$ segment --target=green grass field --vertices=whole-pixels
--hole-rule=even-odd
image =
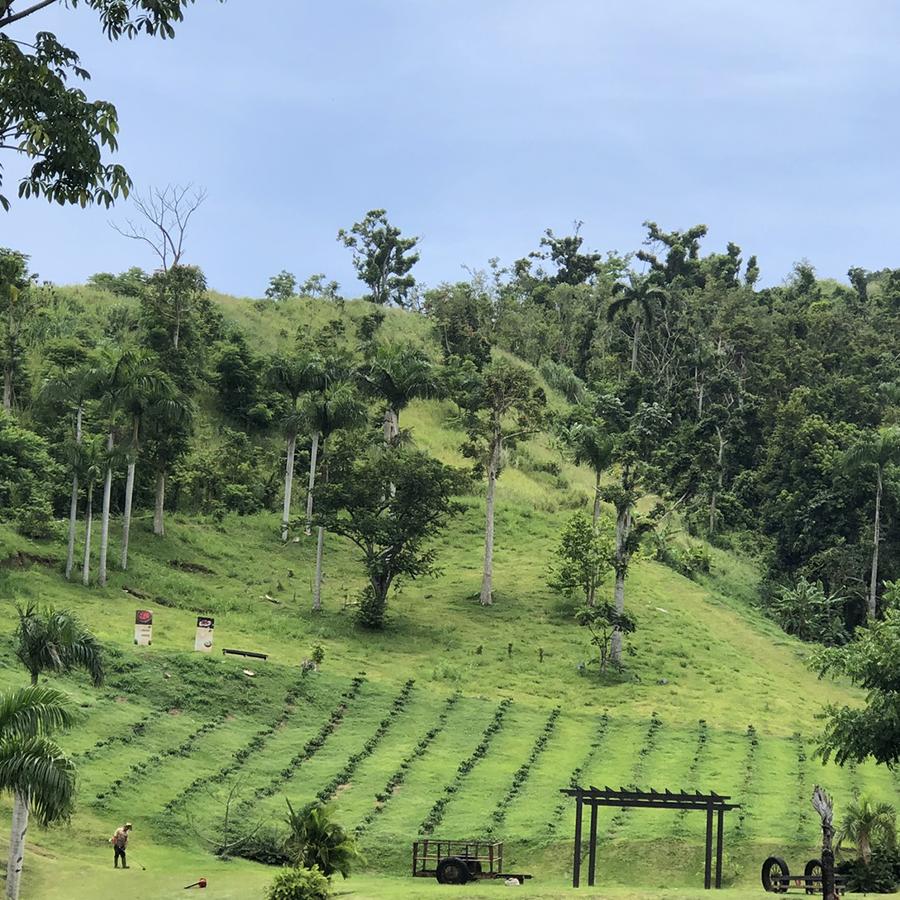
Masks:
[[[474,496],[440,542],[441,576],[405,585],[391,604],[389,628],[377,635],[358,631],[348,604],[362,583],[359,561],[347,544],[328,539],[323,612],[309,609],[315,540],[279,543],[277,513],[215,521],[173,515],[165,539],[153,538],[145,513],[134,524],[129,572],[114,571],[105,589],[64,582],[62,541],[33,542],[1,527],[0,687],[26,681],[11,652],[14,600],[49,602],[75,610],[113,651],[107,686],[94,692],[80,676],[59,680],[83,710],[83,722],[61,741],[79,762],[79,805],[69,825],[31,830],[23,896],[67,900],[182,896],[182,886],[205,875],[210,898],[259,898],[273,870],[246,862],[217,860],[208,849],[235,783],[241,816],[280,823],[288,799],[301,804],[325,792],[345,826],[358,829],[367,861],[362,873],[336,885],[340,897],[507,896],[502,884],[452,889],[407,877],[411,845],[438,798],[449,797],[435,837],[503,839],[510,868],[535,875],[518,896],[567,897],[573,809],[558,792],[574,779],[599,785],[714,790],[744,805],[726,819],[726,880],[734,900],[759,894],[758,870],[764,856],[777,849],[798,869],[816,851],[817,825],[809,800],[814,782],[823,783],[841,804],[860,791],[897,802],[899,787],[889,772],[871,765],[843,770],[815,759],[816,714],[825,703],[859,698],[848,686],[817,680],[805,663],[810,648],[787,636],[752,606],[757,573],[749,560],[713,549],[714,571],[695,583],[648,559],[638,560],[628,581],[626,601],[639,627],[628,643],[628,681],[605,685],[579,667],[591,654],[586,634],[572,623],[572,609],[546,586],[559,527],[587,497],[591,478],[564,461],[558,477],[533,464],[558,457],[543,440],[531,442],[499,481],[494,607],[479,606],[483,498]],[[703,876],[703,816],[636,811],[601,815],[599,871],[603,897],[698,897]],[[458,435],[446,426],[446,405],[417,401],[402,417],[419,444],[449,462],[459,462]],[[223,298],[222,307],[262,341],[286,341],[305,320],[290,304],[268,313],[252,303]],[[135,823],[129,872],[113,872],[107,838],[126,818]],[[505,700],[501,727],[489,739],[486,753],[463,778],[456,774]],[[154,645],[138,648],[132,644],[134,609],[154,609]],[[215,615],[215,653],[193,653],[195,616]],[[299,665],[318,641],[326,651],[321,671],[302,678]],[[221,656],[223,646],[268,652],[266,663]],[[110,560],[117,560],[119,522],[113,522]],[[412,337],[419,320],[394,315]],[[392,792],[383,792],[398,768],[405,776]],[[1,827],[8,828],[9,804],[0,801]],[[512,779],[525,763],[528,771],[517,791]],[[532,750],[544,732],[548,737],[532,760]],[[415,747],[435,728],[421,753]]]

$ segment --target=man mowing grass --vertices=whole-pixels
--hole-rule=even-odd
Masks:
[[[130,832],[132,828],[132,823],[126,823],[118,828],[110,840],[114,847],[114,867],[119,868],[119,859],[121,858],[123,870],[128,868],[126,860],[126,849]]]

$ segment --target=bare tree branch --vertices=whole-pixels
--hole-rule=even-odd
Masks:
[[[0,0],[0,29],[6,26],[24,18],[58,1],[59,0],[41,0],[30,7],[16,13],[11,13],[10,8],[14,0]]]
[[[184,251],[186,233],[191,217],[207,198],[207,191],[202,188],[196,189],[190,184],[185,185],[169,185],[164,188],[151,188],[147,194],[132,193],[132,199],[135,207],[145,222],[126,220],[124,227],[111,222],[111,227],[124,237],[143,242],[149,245],[159,260],[161,268],[166,271],[180,264]]]

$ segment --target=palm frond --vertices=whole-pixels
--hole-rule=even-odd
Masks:
[[[66,818],[72,810],[75,794],[75,766],[56,743],[44,736],[25,737],[18,735],[0,737],[0,791],[14,792],[26,797],[33,813],[43,825]]]
[[[76,717],[65,694],[52,688],[44,686],[29,686],[0,694],[0,736],[4,739],[11,737],[29,738],[46,734],[55,730],[69,728],[75,723]]]

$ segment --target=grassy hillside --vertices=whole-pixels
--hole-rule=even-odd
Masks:
[[[113,573],[105,590],[64,582],[62,542],[33,542],[1,527],[0,686],[20,684],[25,679],[10,651],[14,600],[36,599],[75,609],[112,650],[111,677],[99,693],[78,678],[65,679],[65,688],[81,704],[83,723],[62,740],[79,762],[79,809],[69,826],[33,832],[24,886],[28,897],[173,896],[202,874],[211,879],[210,897],[256,898],[271,872],[253,864],[215,861],[207,852],[229,790],[237,782],[240,816],[281,822],[287,796],[296,805],[318,796],[333,800],[339,820],[358,830],[370,873],[341,885],[351,897],[432,896],[437,887],[405,879],[411,843],[431,820],[435,836],[503,838],[509,847],[509,867],[532,872],[536,879],[521,895],[558,896],[567,879],[573,811],[558,791],[572,782],[716,790],[744,805],[726,820],[727,881],[754,890],[762,858],[776,848],[799,868],[815,850],[818,828],[808,799],[815,781],[826,784],[840,804],[861,790],[896,801],[897,784],[885,769],[823,767],[812,755],[821,705],[855,697],[849,687],[818,681],[804,663],[808,649],[761,616],[751,604],[757,575],[752,563],[712,548],[713,572],[696,583],[649,559],[638,560],[628,581],[627,601],[639,628],[628,644],[629,681],[603,685],[579,666],[591,655],[586,633],[573,624],[571,608],[546,586],[559,527],[586,499],[591,481],[540,439],[529,443],[499,481],[494,607],[478,605],[482,546],[482,497],[465,498],[466,510],[440,542],[441,576],[409,584],[391,604],[389,629],[379,635],[358,631],[347,605],[363,582],[355,551],[337,539],[327,540],[324,611],[309,610],[315,539],[280,545],[277,513],[210,520],[173,516],[165,538],[154,538],[144,510],[133,527],[130,570]],[[695,887],[702,882],[702,816],[631,812],[601,815],[600,882],[646,887],[620,896],[649,896],[653,887]],[[263,347],[286,346],[312,318],[325,320],[326,306],[297,301],[278,306],[220,297],[215,301]],[[448,462],[461,462],[445,403],[417,401],[402,417],[419,444]],[[131,853],[147,871],[111,872],[107,837],[126,818],[136,824]],[[216,616],[214,655],[192,653],[195,615]],[[155,610],[153,647],[132,646],[133,616],[137,606]],[[390,332],[426,339],[422,320],[391,312]],[[321,671],[302,677],[299,665],[317,642],[326,650]],[[266,663],[221,656],[223,646],[268,652]],[[118,523],[114,523],[110,559],[117,559]],[[359,316],[363,305],[348,304],[344,316]],[[559,462],[558,476],[541,463]]]

